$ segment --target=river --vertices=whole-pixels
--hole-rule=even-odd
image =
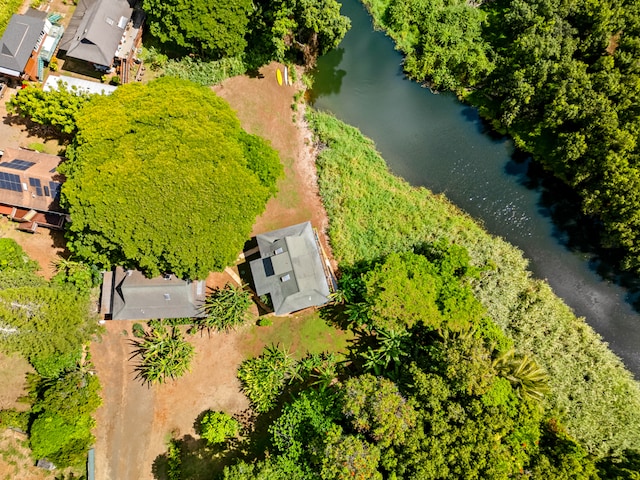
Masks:
[[[394,48],[393,42],[381,32],[373,30],[371,19],[359,0],[343,0],[342,13],[352,19],[352,27],[338,48],[319,58],[311,100],[317,109],[329,111],[345,122],[355,126],[374,141],[393,172],[415,185],[424,186],[437,193],[444,192],[450,200],[484,224],[487,230],[519,247],[530,261],[530,269],[536,277],[546,279],[556,293],[598,332],[636,377],[640,378],[640,314],[633,308],[639,279],[620,275],[598,256],[597,249],[587,243],[593,236],[576,213],[578,209],[565,189],[535,172],[536,166],[516,152],[511,141],[497,136],[487,129],[474,109],[462,104],[451,94],[435,94],[404,77],[401,66],[402,57]],[[631,288],[621,287],[622,280]]]

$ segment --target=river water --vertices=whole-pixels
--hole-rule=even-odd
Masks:
[[[534,172],[538,168],[515,151],[511,140],[498,137],[487,129],[474,109],[462,104],[451,94],[435,94],[404,77],[401,66],[402,57],[394,48],[393,42],[381,32],[373,30],[371,19],[359,0],[343,0],[343,14],[351,18],[352,27],[338,48],[319,59],[311,101],[317,109],[329,111],[345,122],[355,126],[374,141],[393,172],[415,185],[422,185],[437,193],[444,192],[448,198],[483,224],[489,232],[502,237],[523,250],[536,277],[547,279],[554,291],[598,332],[635,375],[640,379],[640,315],[633,307],[640,282],[635,278],[624,277],[614,272],[589,243],[595,236],[577,214],[579,209],[561,186]],[[623,280],[630,288],[619,286]]]

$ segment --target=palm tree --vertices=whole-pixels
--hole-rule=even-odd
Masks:
[[[234,287],[233,285],[227,284],[223,289],[218,288],[210,292],[206,298],[204,308],[206,315],[204,319],[198,321],[198,325],[202,328],[212,329],[220,331],[227,331],[242,324],[246,318],[247,311],[251,304],[251,295],[241,287]]]
[[[377,338],[376,336],[377,348],[368,347],[367,351],[361,354],[365,361],[364,368],[368,370],[373,370],[376,375],[379,375],[386,371],[391,363],[393,363],[393,368],[392,375],[397,375],[402,361],[402,357],[408,356],[407,346],[407,342],[411,336],[409,332],[404,330],[384,329],[382,328],[377,330]]]
[[[510,381],[513,387],[517,389],[523,396],[536,401],[542,401],[545,395],[549,393],[548,383],[548,376],[545,370],[537,364],[534,359],[525,355],[518,356],[512,348],[493,361],[493,365],[499,375]]]

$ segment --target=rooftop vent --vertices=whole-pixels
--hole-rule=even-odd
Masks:
[[[285,275],[280,278],[281,282],[285,282],[291,279],[290,274],[287,274]]]

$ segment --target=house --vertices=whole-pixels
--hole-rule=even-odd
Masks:
[[[179,279],[174,275],[168,274],[153,278],[146,278],[142,272],[134,270],[126,270],[121,267],[117,267],[111,272],[105,272],[103,278],[101,305],[101,312],[107,320],[140,320],[174,318],[204,317],[205,281],[191,281]]]
[[[97,69],[107,72],[114,66],[122,67],[133,61],[136,49],[140,46],[142,31],[141,27],[143,16],[141,11],[132,9],[126,0],[79,0],[73,16],[60,44],[60,50],[66,51],[66,57],[92,63]]]
[[[13,15],[0,41],[0,73],[16,80],[42,80],[44,75],[44,65],[52,59],[64,31],[62,27],[53,23],[47,16],[46,12],[29,9],[26,14],[22,15],[17,14]]]
[[[262,296],[269,293],[276,315],[282,315],[313,306],[319,306],[329,302],[330,287],[323,263],[319,244],[310,222],[306,222],[256,236],[261,258],[249,262],[257,294]]]
[[[13,220],[21,222],[19,229],[33,233],[40,226],[56,229],[62,229],[67,217],[59,208],[59,199],[60,191],[64,178],[57,170],[58,165],[62,161],[61,157],[23,149],[5,148],[0,154],[0,214],[6,215]]]

